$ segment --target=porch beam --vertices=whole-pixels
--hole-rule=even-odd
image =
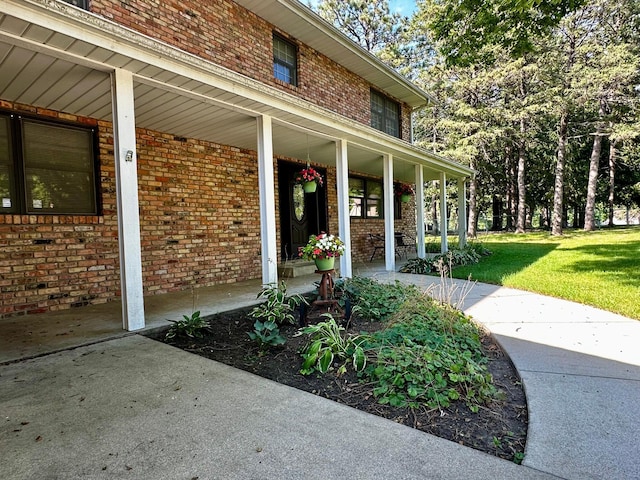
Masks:
[[[395,271],[395,237],[394,230],[395,224],[393,202],[393,156],[390,154],[383,154],[383,168],[384,216],[385,238],[385,265],[387,271]]]
[[[417,249],[417,254],[419,258],[425,258],[426,254],[425,247],[425,214],[424,191],[424,173],[422,165],[415,165],[415,182],[416,194],[415,198],[416,206],[416,227]]]
[[[466,196],[466,179],[462,177],[459,178],[457,183],[458,191],[458,229],[459,247],[462,248],[466,246],[467,242],[467,219]]]
[[[111,73],[113,126],[118,231],[123,328],[129,331],[141,329],[145,326],[142,273],[140,231],[138,190],[133,75],[129,72],[121,69],[117,69]]]
[[[345,242],[345,252],[340,259],[340,273],[342,278],[352,278],[352,272],[351,233],[350,220],[349,201],[348,178],[348,165],[347,140],[338,140],[336,143],[336,174],[338,209],[339,237]]]
[[[446,173],[441,171],[440,176],[440,222],[441,244],[441,253],[446,253],[448,250],[448,241],[447,232],[448,228],[447,207]]]
[[[263,115],[257,118],[257,143],[258,165],[259,198],[260,208],[261,252],[262,274],[262,284],[266,285],[277,282],[277,261],[278,255],[276,241],[276,225],[275,218],[276,214],[273,157],[273,143],[272,120],[270,116]]]

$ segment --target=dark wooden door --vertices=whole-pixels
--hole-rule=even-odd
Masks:
[[[281,223],[281,256],[283,260],[298,258],[298,248],[306,244],[310,235],[326,231],[326,193],[325,186],[320,187],[313,193],[304,193],[301,185],[297,185],[294,180],[296,173],[304,167],[299,165],[281,161],[278,165],[280,219]],[[327,172],[319,170],[325,180]]]

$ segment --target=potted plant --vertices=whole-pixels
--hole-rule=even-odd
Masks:
[[[299,248],[299,254],[303,259],[315,261],[318,271],[328,271],[334,269],[335,258],[343,254],[345,250],[345,244],[339,237],[322,232],[318,235],[310,235],[308,243],[304,246]]]
[[[410,199],[411,196],[415,195],[415,192],[412,186],[408,184],[396,184],[394,190],[395,188],[395,194],[400,197],[401,203],[407,203]]]
[[[296,183],[301,184],[305,193],[312,193],[316,191],[317,185],[323,185],[323,179],[319,172],[313,168],[308,166],[308,167],[302,170],[296,175],[295,179]]]

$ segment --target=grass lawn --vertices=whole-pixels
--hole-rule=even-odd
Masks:
[[[517,235],[512,233],[482,235],[478,239],[482,245],[491,251],[492,255],[483,258],[479,264],[455,268],[452,276],[458,278],[468,278],[470,274],[473,280],[531,291],[590,305],[636,319],[640,319],[640,228],[608,228],[589,233],[579,230],[569,230],[561,237],[554,237],[545,232],[540,232]]]

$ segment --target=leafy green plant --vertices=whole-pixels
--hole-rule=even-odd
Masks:
[[[469,265],[478,263],[482,256],[490,255],[492,253],[479,243],[470,242],[464,248],[455,247],[451,247],[448,252],[429,258],[420,259],[422,258],[410,259],[399,271],[403,273],[428,274],[439,272],[447,272],[457,266]]]
[[[287,341],[281,333],[277,324],[272,321],[263,321],[257,320],[254,324],[254,332],[248,332],[249,337],[254,341],[258,343],[261,347],[265,347],[282,345]]]
[[[302,328],[296,335],[309,334],[309,341],[301,353],[303,358],[303,364],[300,372],[305,375],[310,374],[317,370],[321,373],[326,373],[337,359],[341,363],[337,371],[338,375],[345,373],[350,359],[355,371],[362,371],[366,365],[366,354],[361,345],[365,340],[364,335],[357,335],[345,334],[345,329],[337,324],[331,314],[323,314],[328,320]]]
[[[363,347],[376,353],[376,357],[362,374],[369,381],[374,382],[374,394],[380,403],[400,407],[418,408],[422,403],[431,408],[441,409],[450,405],[451,401],[462,399],[473,412],[477,411],[480,405],[497,396],[498,392],[486,367],[486,359],[482,352],[478,327],[460,312],[436,302],[425,296],[419,301],[413,300],[404,304],[387,328],[372,335]]]
[[[259,319],[265,322],[272,322],[278,325],[282,325],[286,323],[295,324],[296,320],[294,314],[298,306],[302,303],[307,303],[306,299],[298,294],[288,297],[286,294],[286,285],[283,280],[279,285],[273,284],[265,285],[256,298],[264,298],[266,301],[252,309],[249,314],[249,317]]]
[[[170,339],[178,336],[199,337],[203,337],[203,330],[206,330],[209,326],[206,320],[200,317],[200,311],[196,311],[190,316],[184,315],[182,320],[168,320],[174,323],[169,329],[165,336],[166,339]]]
[[[402,267],[399,272],[406,273],[420,274],[424,275],[433,273],[435,270],[433,258],[414,258],[408,260]]]
[[[286,340],[280,331],[280,326],[286,323],[294,324],[296,320],[294,314],[297,307],[302,303],[307,303],[305,299],[300,295],[286,296],[286,285],[283,280],[279,285],[271,284],[265,286],[258,295],[257,298],[265,298],[266,301],[252,309],[249,314],[250,317],[256,319],[254,326],[254,331],[248,333],[249,337],[258,343],[262,348],[284,344]]]
[[[412,285],[404,285],[397,281],[393,284],[383,284],[373,279],[361,277],[356,277],[347,280],[339,287],[343,289],[345,295],[350,299],[352,305],[358,309],[358,315],[363,318],[385,321],[391,317],[408,298],[419,295],[419,289]]]

